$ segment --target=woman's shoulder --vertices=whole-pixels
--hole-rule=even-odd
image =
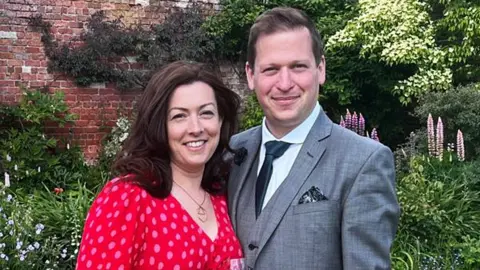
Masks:
[[[150,199],[152,197],[140,185],[134,182],[134,178],[131,176],[120,176],[122,177],[117,177],[107,182],[97,196],[95,203],[104,205],[111,204],[117,204],[121,201],[126,208],[131,203],[135,202],[137,204],[143,201]]]

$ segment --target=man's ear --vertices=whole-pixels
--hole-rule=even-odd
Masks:
[[[254,71],[252,66],[247,61],[245,65],[245,70],[247,78],[248,86],[250,90],[254,90]]]
[[[323,55],[320,60],[320,62],[318,66],[317,67],[318,77],[319,81],[319,85],[323,85],[325,83],[326,77],[326,63],[325,58]]]

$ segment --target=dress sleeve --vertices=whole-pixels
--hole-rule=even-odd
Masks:
[[[142,248],[142,237],[141,233],[144,232],[145,220],[142,204],[147,197],[147,193],[141,188],[133,184],[127,183],[118,179],[114,179],[107,184],[97,197],[91,207],[86,219],[77,261],[76,269],[131,269]]]

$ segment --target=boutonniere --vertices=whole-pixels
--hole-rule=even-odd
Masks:
[[[234,163],[237,165],[241,165],[241,164],[244,160],[248,153],[247,149],[243,147],[239,148],[240,149],[235,150],[234,159]]]

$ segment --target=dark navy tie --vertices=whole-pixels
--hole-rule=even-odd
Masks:
[[[269,181],[271,177],[273,169],[273,161],[277,158],[283,155],[290,145],[290,143],[283,142],[279,141],[270,141],[265,143],[266,150],[265,159],[262,166],[259,174],[257,178],[255,193],[255,203],[256,217],[258,218],[262,210],[262,208]]]

